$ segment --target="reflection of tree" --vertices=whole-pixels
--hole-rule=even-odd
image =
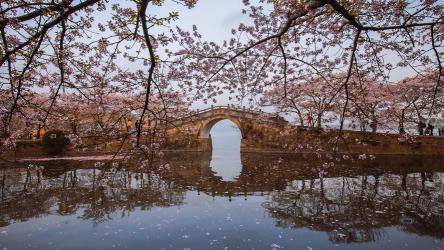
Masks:
[[[334,242],[357,242],[374,241],[384,236],[383,227],[397,226],[400,230],[442,238],[444,234],[444,214],[435,210],[444,207],[444,197],[442,187],[430,185],[424,187],[423,174],[412,174],[410,175],[384,175],[377,178],[373,176],[326,178],[322,178],[309,181],[305,180],[295,181],[285,190],[271,193],[270,200],[262,204],[272,217],[276,218],[278,226],[296,228],[306,227],[315,230],[328,232],[330,240]]]
[[[184,190],[176,188],[170,183],[161,179],[157,176],[144,173],[138,173],[123,171],[116,173],[104,173],[104,178],[98,180],[98,169],[78,169],[68,170],[65,165],[64,171],[58,170],[52,171],[52,173],[58,172],[62,174],[56,177],[42,177],[40,168],[16,169],[3,169],[3,174],[7,180],[2,183],[2,200],[0,204],[0,225],[4,226],[17,221],[25,221],[31,218],[41,217],[50,214],[69,215],[78,213],[82,219],[90,220],[99,223],[111,218],[112,213],[121,212],[124,216],[137,208],[143,210],[148,210],[154,207],[165,207],[182,204],[184,197]]]
[[[277,226],[293,228],[307,227],[316,230],[327,232],[329,239],[334,242],[361,242],[377,240],[385,236],[384,228],[388,226],[396,226],[401,230],[421,235],[427,235],[440,238],[444,237],[444,187],[442,174],[429,172],[441,168],[439,163],[393,159],[383,159],[370,162],[366,161],[344,162],[328,169],[328,173],[320,179],[317,168],[323,161],[307,157],[271,156],[243,154],[241,158],[243,167],[239,176],[233,181],[224,181],[213,173],[210,166],[210,155],[189,154],[184,155],[176,154],[172,156],[167,156],[151,168],[149,173],[135,170],[133,163],[121,164],[116,168],[99,170],[91,167],[93,162],[75,162],[41,163],[45,167],[19,168],[4,168],[0,170],[1,183],[0,226],[52,214],[67,215],[77,214],[80,218],[98,223],[108,220],[117,214],[125,217],[136,210],[149,210],[155,207],[165,207],[179,205],[184,202],[185,193],[190,190],[215,196],[227,196],[230,200],[235,196],[263,195],[266,200],[263,205],[276,221]]]
[[[172,183],[161,180],[157,176],[138,173],[122,173],[120,179],[115,180],[106,186],[100,186],[95,190],[86,194],[88,197],[88,203],[85,204],[85,209],[82,218],[94,220],[103,219],[115,212],[120,211],[122,215],[128,214],[138,208],[142,210],[149,210],[155,207],[165,207],[182,204],[184,197],[183,190],[170,188]],[[135,188],[131,188],[131,185],[134,180],[130,182],[124,179],[136,178],[134,177],[145,176],[144,179],[138,180]],[[147,179],[146,183],[141,180]],[[143,185],[138,185],[143,183]]]

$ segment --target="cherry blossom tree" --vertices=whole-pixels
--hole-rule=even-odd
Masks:
[[[392,85],[388,85],[390,94],[387,99],[389,104],[388,110],[391,117],[392,117],[393,126],[397,126],[399,132],[403,133],[416,128],[417,124],[422,120],[430,116],[430,108],[433,104],[438,112],[442,106],[442,101],[444,96],[442,90],[435,92],[436,87],[435,80],[439,72],[433,71],[429,71],[421,75],[404,79]]]
[[[350,90],[351,110],[350,115],[353,120],[353,116],[359,119],[363,130],[367,129],[365,127],[367,123],[371,126],[372,132],[376,132],[378,127],[388,127],[387,120],[387,110],[389,106],[388,99],[389,94],[387,86],[383,83],[375,80],[367,79],[353,79],[350,85],[351,89]]]
[[[151,111],[149,103],[151,94],[163,95],[167,89],[161,86],[157,79],[161,79],[163,74],[158,67],[163,63],[155,52],[158,47],[168,43],[168,38],[163,34],[156,34],[153,29],[166,25],[177,18],[178,13],[172,12],[163,17],[148,13],[146,8],[155,8],[163,4],[163,1],[142,0],[111,4],[101,0],[87,0],[83,1],[43,1],[26,3],[22,1],[10,1],[2,2],[0,8],[0,30],[2,41],[0,49],[1,82],[0,89],[10,89],[10,105],[4,108],[9,111],[4,119],[4,130],[3,137],[7,137],[13,121],[22,108],[40,105],[29,101],[35,92],[48,92],[48,103],[42,123],[46,124],[62,91],[77,93],[90,103],[95,102],[100,108],[103,96],[114,93],[144,95],[144,103],[139,114],[139,123],[143,124]],[[173,1],[191,8],[196,1],[188,0]],[[138,128],[137,132],[137,145],[142,131]],[[131,69],[130,65],[139,64],[143,66]],[[101,15],[109,18],[100,19]]]
[[[283,86],[278,85],[274,88],[266,92],[263,98],[264,105],[273,105],[277,107],[280,112],[287,113],[291,112],[297,115],[296,119],[302,127],[304,125],[304,121],[309,116],[313,117],[317,127],[321,129],[322,122],[328,112],[333,112],[335,107],[334,103],[338,100],[340,85],[338,76],[333,75],[324,77],[315,76],[313,77],[307,77],[296,82],[290,82]]]

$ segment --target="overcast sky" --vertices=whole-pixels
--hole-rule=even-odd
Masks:
[[[153,11],[161,16],[166,16],[170,11],[175,10],[179,12],[179,19],[176,23],[176,25],[191,32],[193,23],[197,25],[199,31],[202,35],[204,40],[221,41],[230,37],[232,28],[237,28],[241,22],[248,22],[249,18],[241,13],[241,11],[244,6],[241,0],[200,0],[193,9],[189,9],[174,3],[171,1],[166,1],[165,5],[161,7],[155,7],[157,8]]]

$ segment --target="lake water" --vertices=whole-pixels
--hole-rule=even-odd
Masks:
[[[139,160],[121,161],[103,166],[95,161],[56,161],[30,162],[30,167],[0,166],[1,195],[0,206],[0,249],[251,249],[444,249],[444,173],[442,159],[377,158],[372,161],[345,161],[328,170],[321,179],[318,170],[323,161],[310,156],[269,155],[263,154],[239,154],[240,134],[222,123],[221,127],[215,126],[212,131],[213,151],[211,155],[194,153],[180,154],[167,154],[148,171],[139,168]]]

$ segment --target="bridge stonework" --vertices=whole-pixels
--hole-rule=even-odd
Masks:
[[[181,149],[206,152],[212,150],[212,142],[210,132],[212,127],[218,122],[225,119],[229,120],[235,124],[239,129],[242,137],[241,146],[241,151],[245,151],[246,148],[254,138],[261,137],[267,133],[272,134],[284,130],[289,123],[282,118],[275,116],[270,116],[265,112],[230,106],[218,106],[196,112],[173,122],[171,127],[168,131],[168,136],[166,148],[171,149]]]

